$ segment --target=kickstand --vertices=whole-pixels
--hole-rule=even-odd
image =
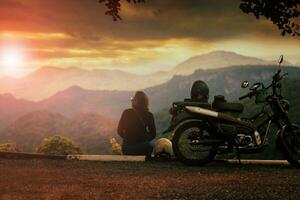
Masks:
[[[241,156],[238,146],[237,148],[237,157],[239,165],[241,165]]]

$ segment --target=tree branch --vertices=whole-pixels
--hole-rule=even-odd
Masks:
[[[293,36],[300,36],[299,29],[299,24],[295,24],[295,19],[300,16],[300,0],[241,0],[240,8],[244,13],[249,14],[253,14],[258,20],[260,17],[264,17],[269,20],[273,22],[278,28],[278,29],[282,31],[280,35],[286,35],[286,33]]]
[[[121,0],[99,0],[99,3],[105,3],[105,6],[109,9],[104,13],[107,15],[113,16],[112,17],[114,21],[120,20],[122,19],[119,13],[121,8]],[[125,0],[129,3],[135,3],[133,4],[141,3],[145,2],[145,0]]]
[[[248,14],[252,14],[258,19],[264,17],[269,20],[273,22],[278,28],[283,36],[287,34],[294,36],[300,36],[299,28],[299,24],[297,24],[294,20],[300,16],[300,0],[241,0],[240,8],[244,13]],[[119,13],[121,8],[121,0],[99,0],[99,3],[105,3],[105,5],[108,9],[104,14],[112,16],[114,21],[121,20],[121,17]],[[129,3],[133,3],[135,4],[144,2],[147,0],[125,0]]]

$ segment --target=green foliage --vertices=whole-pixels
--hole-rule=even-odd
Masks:
[[[70,139],[62,136],[56,135],[57,136],[52,136],[45,139],[43,141],[37,149],[37,152],[49,155],[60,155],[77,154],[81,154],[83,153],[81,149]]]
[[[99,3],[105,3],[105,6],[109,9],[104,13],[107,15],[113,16],[112,17],[114,21],[121,20],[121,15],[120,17],[119,12],[121,8],[121,0],[99,0]],[[145,2],[145,0],[125,0],[129,3],[135,3],[133,4]]]
[[[300,36],[299,29],[299,25],[297,22],[297,20],[300,15],[299,7],[300,3],[300,0],[284,0],[286,1],[278,0],[240,0],[240,7],[241,11],[247,14],[252,14],[258,19],[263,17],[270,21],[277,26],[283,36],[287,33],[293,36]],[[108,10],[104,14],[111,16],[114,21],[121,20],[120,12],[122,3],[121,0],[99,0],[99,3],[104,3]],[[145,2],[145,0],[127,0],[128,3],[132,3],[136,4]]]
[[[299,26],[296,22],[296,20],[300,15],[300,10],[298,9],[300,4],[300,0],[284,0],[286,1],[278,0],[259,0],[261,1],[253,0],[242,0],[240,5],[240,9],[245,13],[249,14],[252,13],[258,20],[260,17],[264,17],[269,20],[273,22],[282,32],[283,37],[287,33],[293,36],[297,35],[300,36],[299,30]]]
[[[16,143],[7,143],[3,144],[0,144],[0,151],[11,152],[18,152],[20,151],[17,147]]]

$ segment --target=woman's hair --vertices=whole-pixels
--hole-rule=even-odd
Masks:
[[[142,91],[137,91],[134,96],[133,99],[136,102],[132,104],[133,108],[139,111],[149,111],[149,99],[147,95]]]

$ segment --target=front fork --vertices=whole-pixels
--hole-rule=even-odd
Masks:
[[[282,140],[281,139],[285,130],[286,130],[286,126],[284,126],[280,129],[278,129],[278,130],[275,137],[276,137],[276,150],[280,150],[281,148],[281,144],[282,146],[281,142]]]
[[[288,127],[288,125],[285,125],[280,128],[277,132],[276,135],[276,149],[279,150],[280,150],[280,141],[283,136],[284,132],[289,128],[292,130],[290,131],[300,131],[300,125],[295,124],[291,124],[291,127]]]

